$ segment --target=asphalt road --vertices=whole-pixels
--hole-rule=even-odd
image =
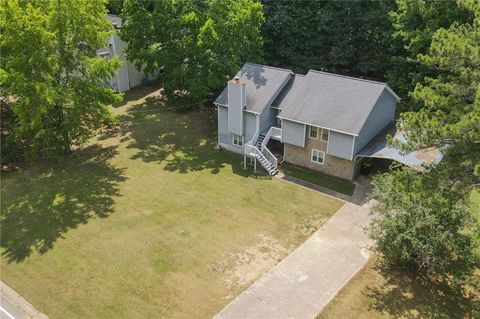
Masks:
[[[27,319],[27,317],[21,310],[8,300],[1,296],[0,301],[0,318],[3,319]]]

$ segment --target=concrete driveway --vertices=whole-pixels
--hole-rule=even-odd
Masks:
[[[253,319],[257,318],[266,319],[296,318],[303,319],[314,318],[338,292],[367,262],[370,254],[367,248],[371,243],[363,228],[370,222],[368,205],[359,206],[352,203],[347,203],[303,244],[236,298],[213,318],[218,319]]]

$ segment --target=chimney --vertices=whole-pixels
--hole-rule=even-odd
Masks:
[[[237,76],[234,79],[228,82],[228,131],[236,134],[243,135],[243,111],[246,105],[246,101],[245,82]]]

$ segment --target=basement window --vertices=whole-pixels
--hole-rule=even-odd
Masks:
[[[232,133],[232,144],[239,147],[243,147],[243,136],[241,135],[236,134]]]
[[[312,162],[323,165],[324,163],[324,159],[325,153],[322,151],[316,149],[312,149],[311,160]]]

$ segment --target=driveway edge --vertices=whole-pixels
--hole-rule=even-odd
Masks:
[[[24,314],[29,318],[36,319],[50,319],[46,315],[41,312],[36,308],[29,302],[7,285],[2,281],[0,281],[0,292],[1,298],[6,300],[19,309]]]

